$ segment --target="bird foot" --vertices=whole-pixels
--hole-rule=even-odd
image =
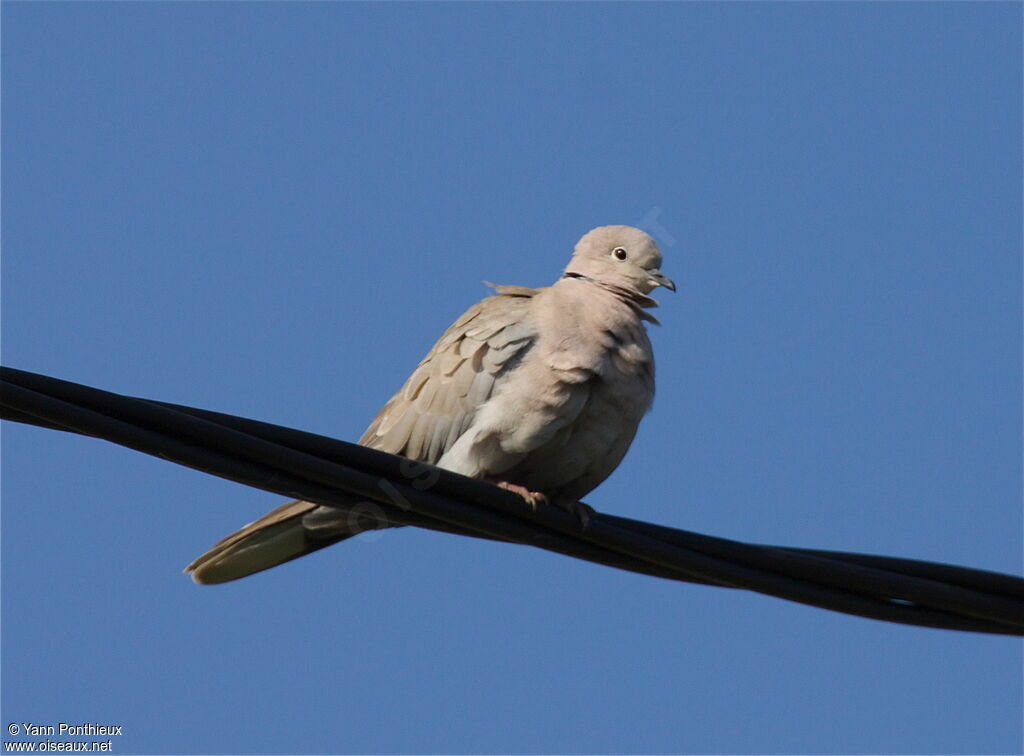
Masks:
[[[506,481],[494,480],[493,482],[499,487],[519,495],[530,505],[532,510],[536,512],[539,504],[548,505],[552,503],[547,495],[541,492],[532,491],[523,486]],[[591,518],[596,512],[593,508],[579,501],[560,499],[556,499],[553,503],[557,506],[576,516],[580,521],[583,530],[587,528]]]
[[[596,514],[596,510],[582,502],[573,500],[561,500],[556,502],[559,507],[564,509],[573,514],[579,519],[583,530],[588,527],[591,517]]]
[[[548,497],[544,494],[540,492],[531,491],[526,487],[506,481],[495,481],[497,486],[521,496],[531,507],[536,512],[538,504],[548,504]]]

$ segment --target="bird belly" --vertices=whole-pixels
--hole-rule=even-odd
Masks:
[[[611,348],[591,362],[592,367],[581,380],[579,372],[553,368],[539,360],[527,360],[480,411],[474,421],[437,464],[443,468],[476,478],[496,478],[546,494],[549,498],[577,500],[598,486],[620,464],[653,397],[653,376],[648,353],[624,355],[621,349]]]
[[[636,433],[639,423],[650,404],[650,394],[643,392],[639,397],[636,385],[627,390],[620,386],[597,383],[592,386],[585,406],[574,422],[558,431],[550,440],[527,455],[505,473],[509,481],[546,494],[551,498],[577,501],[595,488],[615,470],[625,455]]]

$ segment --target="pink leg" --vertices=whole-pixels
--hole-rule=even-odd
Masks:
[[[494,479],[489,479],[499,487],[519,495],[536,511],[539,504],[547,505],[551,503],[545,493],[532,491],[523,486],[506,481]],[[577,516],[581,522],[582,528],[586,529],[595,510],[582,502],[569,500],[557,499],[553,504]]]
[[[493,481],[499,487],[519,495],[529,504],[535,512],[538,504],[547,504],[548,500],[547,496],[540,492],[531,491],[523,486],[505,481]]]
[[[588,527],[592,515],[596,514],[596,511],[588,505],[579,501],[557,501],[557,505],[576,515],[579,519],[584,530]]]

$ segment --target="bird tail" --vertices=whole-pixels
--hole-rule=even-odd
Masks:
[[[349,510],[324,507],[307,501],[297,500],[286,503],[223,539],[184,569],[195,582],[201,584],[216,584],[235,580],[278,565],[346,539],[367,530],[386,526],[378,522],[367,522],[365,517],[351,517]]]

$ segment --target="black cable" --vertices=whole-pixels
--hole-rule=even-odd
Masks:
[[[292,429],[200,409],[128,397],[10,368],[0,368],[0,418],[93,436],[257,488],[330,506],[351,507],[354,500],[367,502],[367,511],[382,519],[380,526],[411,525],[457,534],[525,544],[622,569],[682,581],[747,589],[841,612],[906,624],[1024,636],[1024,578],[936,563],[880,556],[747,544],[598,513],[584,530],[575,515],[547,506],[534,511],[518,496],[492,485],[353,444]]]

